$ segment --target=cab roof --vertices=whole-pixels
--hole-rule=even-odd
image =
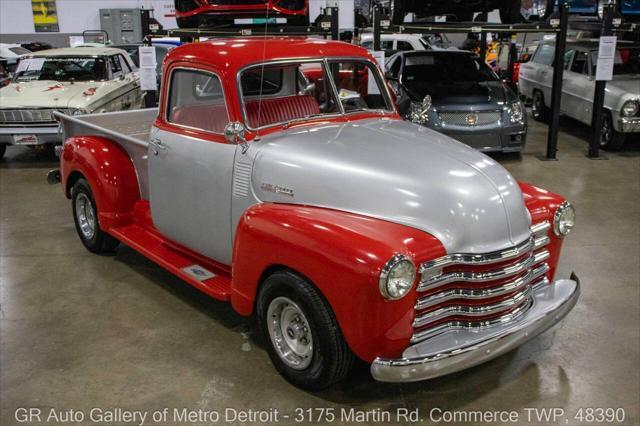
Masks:
[[[100,56],[118,54],[126,54],[126,52],[120,49],[105,47],[73,47],[71,48],[66,48],[50,49],[31,53],[27,56],[34,57],[52,57],[54,56],[69,57]]]
[[[322,59],[328,57],[360,57],[373,60],[373,56],[365,49],[354,45],[343,42],[304,37],[269,37],[260,37],[213,39],[199,43],[190,43],[173,49],[166,57],[166,63],[183,60],[214,64],[220,68],[235,71],[245,66],[266,61],[294,59]]]

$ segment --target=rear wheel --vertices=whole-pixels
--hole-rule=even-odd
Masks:
[[[315,391],[325,388],[345,377],[352,365],[355,358],[345,342],[336,319],[328,303],[308,281],[290,271],[281,271],[273,274],[264,281],[259,294],[257,304],[258,324],[266,344],[270,358],[276,369],[287,380],[293,384],[304,389]]]
[[[532,116],[536,121],[545,122],[547,121],[549,113],[549,109],[545,106],[544,96],[541,92],[536,90],[533,95],[532,106]]]
[[[3,158],[4,155],[6,151],[7,145],[5,144],[0,144],[0,159]]]
[[[622,133],[616,131],[613,126],[613,121],[611,113],[608,111],[604,111],[601,131],[600,135],[600,145],[601,149],[612,151],[617,151],[621,149],[624,144],[625,140],[625,135]]]
[[[106,253],[111,252],[118,246],[119,241],[100,229],[98,221],[98,212],[91,188],[88,183],[84,178],[80,178],[74,185],[72,191],[72,207],[75,224],[77,232],[84,246],[90,251],[94,253]]]

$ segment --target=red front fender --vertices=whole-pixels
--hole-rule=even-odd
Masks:
[[[119,145],[106,138],[93,136],[68,138],[65,142],[61,156],[61,183],[67,197],[71,196],[70,192],[76,179],[81,176],[87,179],[92,189],[99,213],[99,225],[104,231],[131,223],[134,205],[136,201],[140,199],[140,193],[135,168],[127,152]]]
[[[378,283],[380,269],[395,253],[402,253],[413,259],[416,264],[445,254],[444,248],[436,238],[416,229],[376,219],[328,209],[280,204],[259,204],[248,209],[240,220],[235,237],[233,264],[232,304],[239,313],[249,315],[253,310],[258,287],[266,272],[282,267],[291,269],[304,276],[316,286],[332,307],[347,343],[355,354],[369,363],[377,356],[398,357],[407,346],[413,330],[411,326],[416,298],[415,289],[401,300],[391,301],[382,298]]]

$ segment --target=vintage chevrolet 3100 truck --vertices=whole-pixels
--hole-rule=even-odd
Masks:
[[[380,70],[367,50],[346,43],[302,38],[253,38],[209,41],[177,47],[165,59],[160,109],[81,116],[59,115],[65,135],[60,168],[49,175],[72,201],[73,215],[81,241],[91,252],[111,251],[122,241],[208,295],[229,302],[240,315],[256,315],[274,365],[285,378],[304,389],[320,389],[344,378],[356,356],[369,363],[376,380],[392,382],[428,379],[473,366],[507,352],[557,323],[572,309],[579,296],[578,278],[554,280],[563,239],[574,225],[574,209],[560,195],[517,181],[494,160],[437,132],[402,120],[395,109]],[[313,71],[313,84],[305,75]]]

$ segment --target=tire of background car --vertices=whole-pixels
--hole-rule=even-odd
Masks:
[[[87,181],[83,177],[77,180],[72,189],[72,207],[74,220],[77,232],[83,244],[89,251],[99,254],[112,252],[119,244],[119,241],[100,229],[98,221],[98,212],[91,188]]]
[[[611,112],[606,109],[603,113],[602,129],[600,135],[600,148],[609,151],[617,151],[621,149],[625,142],[625,134],[616,131],[613,126],[613,121]]]
[[[0,144],[0,159],[3,158],[4,155],[6,151],[7,145],[5,144]]]
[[[549,115],[549,109],[545,106],[544,96],[542,92],[536,89],[533,94],[532,107],[532,115],[535,120],[541,122],[547,122]]]
[[[499,10],[500,12],[501,23],[506,24],[510,24],[519,23],[522,21],[521,10],[521,0],[503,0],[503,3]]]
[[[402,4],[402,0],[390,0],[389,5],[390,9],[389,14],[390,12],[391,25],[403,25],[405,17],[405,12]]]
[[[309,281],[288,270],[283,270],[274,273],[264,280],[257,299],[257,314],[258,326],[265,342],[271,360],[278,372],[291,383],[306,390],[317,391],[325,388],[343,379],[352,367],[355,357],[345,342],[334,314],[327,301]]]

